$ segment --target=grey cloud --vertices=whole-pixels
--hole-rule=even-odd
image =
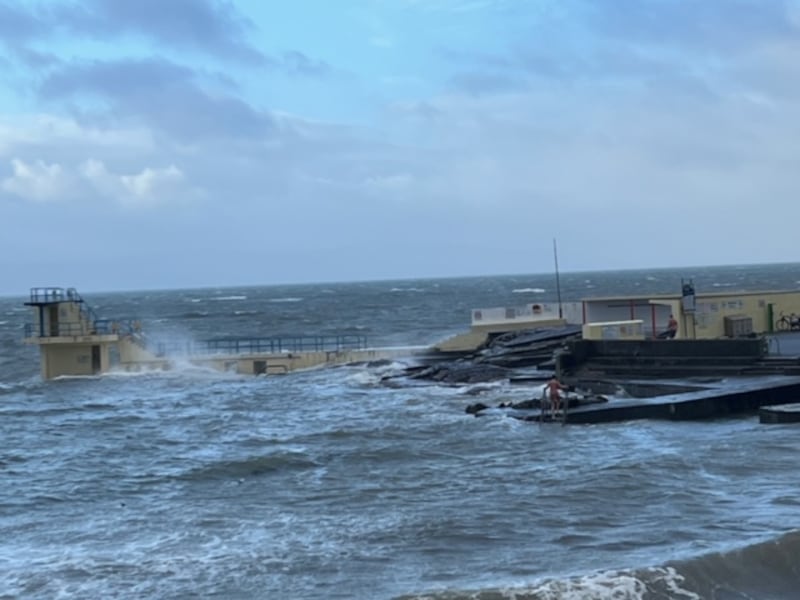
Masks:
[[[455,89],[474,95],[479,95],[519,91],[528,88],[528,83],[522,75],[513,76],[509,74],[504,74],[488,72],[473,71],[458,74],[452,78],[451,83]]]
[[[48,52],[43,52],[29,47],[21,46],[13,50],[13,54],[17,60],[27,67],[36,70],[45,69],[59,64],[60,60],[56,55]]]
[[[785,0],[731,0],[724,2],[700,2],[649,0],[603,0],[588,3],[590,24],[603,34],[645,44],[671,44],[688,45],[698,50],[722,52],[743,50],[775,37],[786,38],[797,36],[797,27],[792,23]]]
[[[31,49],[31,44],[45,41],[51,36],[59,32],[91,39],[112,42],[126,36],[141,37],[165,47],[194,50],[219,58],[279,70],[293,76],[312,77],[323,77],[335,72],[329,64],[296,50],[287,51],[281,55],[267,56],[247,41],[247,34],[255,28],[254,24],[238,12],[233,3],[224,0],[86,0],[79,2],[64,0],[27,6],[0,0],[0,41],[12,50],[13,58],[27,67],[41,70],[53,66],[53,59],[45,52]]]
[[[257,139],[269,134],[274,126],[271,117],[233,96],[206,91],[195,81],[195,73],[188,68],[160,59],[81,63],[67,65],[55,71],[45,79],[39,89],[40,98],[47,100],[80,99],[86,95],[98,97],[109,103],[111,113],[121,119],[139,119],[170,135],[187,140],[215,137],[239,136],[248,139]]]
[[[0,42],[4,42],[7,44],[16,44],[45,33],[48,29],[47,23],[41,19],[38,15],[31,11],[22,9],[18,6],[6,1],[0,0]]]
[[[303,53],[298,51],[290,51],[283,54],[282,66],[290,75],[297,75],[315,77],[325,76],[332,72],[331,67],[323,61],[313,60]]]
[[[86,0],[82,5],[67,4],[54,7],[51,11],[55,24],[95,38],[108,38],[124,33],[143,35],[165,45],[191,48],[224,58],[236,59],[258,64],[267,63],[266,57],[246,42],[246,33],[254,27],[251,22],[239,14],[230,2],[218,0]]]

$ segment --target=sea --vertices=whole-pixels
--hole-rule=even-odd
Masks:
[[[467,406],[533,398],[533,389],[503,381],[469,385],[448,385],[403,379],[404,360],[323,368],[283,375],[249,376],[205,370],[177,359],[174,370],[41,380],[38,350],[22,343],[24,325],[32,319],[25,289],[16,297],[0,297],[0,599],[330,599],[403,600],[706,599],[800,599],[800,429],[795,425],[761,425],[756,415],[697,422],[638,421],[596,425],[560,425],[467,415]],[[214,338],[360,334],[374,347],[428,346],[469,328],[471,310],[621,294],[680,293],[682,280],[692,279],[697,292],[800,289],[800,264],[778,264],[528,275],[117,292],[78,291],[101,318],[140,318],[147,335],[190,342]]]

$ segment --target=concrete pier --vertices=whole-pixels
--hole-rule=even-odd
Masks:
[[[565,415],[559,415],[556,420],[572,424],[594,424],[646,419],[676,420],[703,420],[738,415],[755,414],[761,409],[786,420],[770,422],[787,422],[792,415],[800,418],[800,377],[771,376],[720,381],[702,386],[697,385],[690,391],[656,396],[625,399],[611,399],[607,402],[584,405],[568,409]],[[527,421],[543,421],[541,411],[537,409],[525,410],[510,410],[506,414],[511,417]],[[793,408],[785,406],[779,411],[762,408],[791,404]],[[498,414],[498,409],[492,409],[488,414]],[[676,382],[665,382],[666,386]]]

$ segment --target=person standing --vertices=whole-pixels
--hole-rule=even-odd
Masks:
[[[553,375],[547,385],[549,394],[550,404],[553,415],[560,410],[561,400],[560,391],[568,389],[561,384],[556,375]]]

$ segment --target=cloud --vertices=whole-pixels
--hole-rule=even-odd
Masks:
[[[145,206],[175,200],[169,196],[180,192],[185,181],[185,177],[182,171],[173,165],[163,168],[146,167],[136,174],[126,175],[111,173],[102,161],[94,159],[89,159],[80,166],[79,171],[84,178],[98,193],[107,198],[111,198],[127,206]]]
[[[696,2],[653,0],[603,0],[587,4],[588,24],[596,34],[643,46],[665,46],[691,53],[697,58],[709,53],[720,54],[747,52],[766,41],[778,38],[789,39],[797,36],[798,31],[791,12],[791,3],[781,0],[729,0],[725,2]]]
[[[529,85],[525,78],[519,75],[515,76],[506,74],[487,72],[472,71],[457,74],[452,79],[452,87],[457,90],[465,92],[469,94],[476,95],[499,93],[514,92],[525,89]]]
[[[0,189],[21,199],[37,203],[86,201],[89,196],[128,206],[149,206],[190,196],[194,192],[188,188],[183,172],[174,165],[160,168],[146,167],[133,174],[112,173],[101,160],[89,159],[74,168],[57,163],[49,163],[40,159],[28,162],[15,157],[11,162],[12,174],[0,182]]]
[[[36,202],[47,202],[56,201],[63,197],[65,190],[71,187],[71,178],[59,164],[48,164],[40,159],[29,163],[19,159],[12,159],[11,164],[13,174],[1,181],[0,188],[6,192]]]
[[[332,67],[323,61],[313,60],[303,53],[298,51],[287,51],[282,58],[282,67],[288,74],[311,77],[321,77],[332,73]]]
[[[51,11],[52,24],[97,39],[113,39],[122,34],[141,35],[164,46],[189,49],[223,58],[256,64],[267,63],[266,57],[246,41],[246,35],[255,28],[252,23],[238,12],[231,2],[220,0],[140,0],[84,0],[79,7],[73,3],[56,5]]]
[[[227,93],[209,91],[200,86],[197,72],[164,59],[151,58],[110,61],[95,61],[65,64],[45,78],[38,89],[39,98],[48,101],[61,101],[71,98],[79,102],[84,98],[98,98],[106,103],[107,111],[121,121],[140,120],[162,132],[186,141],[224,137],[236,137],[246,139],[260,139],[266,137],[275,127],[270,114],[255,109],[242,100]]]
[[[48,23],[31,10],[26,10],[7,0],[0,0],[0,42],[4,42],[8,45],[16,45],[27,40],[47,33],[49,28]]]

